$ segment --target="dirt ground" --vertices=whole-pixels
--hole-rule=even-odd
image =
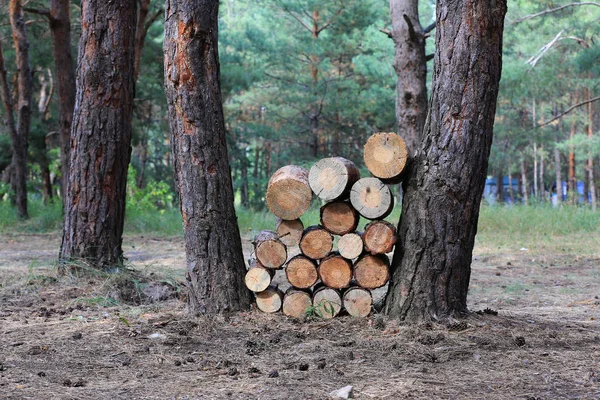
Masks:
[[[418,326],[399,324],[375,313],[363,320],[346,316],[330,320],[293,321],[280,314],[268,315],[254,311],[215,317],[191,317],[186,313],[183,292],[167,291],[166,300],[144,305],[113,301],[114,283],[105,277],[57,276],[53,266],[60,240],[57,235],[0,235],[0,399],[326,399],[331,391],[352,384],[356,399],[600,399],[600,255],[534,254],[520,249],[496,251],[476,247],[469,298],[469,308],[475,312],[465,320]],[[184,276],[184,252],[182,238],[154,238],[137,236],[125,238],[125,252],[132,265],[146,276],[153,276],[166,289]]]

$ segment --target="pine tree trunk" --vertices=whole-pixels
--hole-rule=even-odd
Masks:
[[[427,109],[426,66],[425,41],[425,35],[419,21],[418,6],[418,0],[389,0],[392,22],[392,37],[395,44],[394,67],[398,78],[397,83],[396,106],[396,118],[398,126],[398,133],[406,142],[410,155],[414,155],[418,148],[425,124]]]
[[[22,0],[11,0],[9,4],[9,13],[16,53],[16,62],[18,71],[17,80],[18,98],[16,106],[17,115],[16,136],[12,137],[14,176],[14,185],[16,196],[17,216],[22,219],[28,218],[27,201],[27,161],[28,141],[31,123],[32,103],[33,81],[29,58],[29,43],[27,37],[22,4]]]
[[[188,293],[188,303],[192,311],[203,313],[216,313],[249,308],[251,296],[244,284],[245,268],[239,231],[235,214],[233,190],[228,159],[220,84],[218,49],[218,0],[193,1],[189,0],[167,0],[165,7],[166,18],[164,47],[165,63],[165,90],[168,101],[176,184],[179,191],[186,246]]]
[[[62,261],[81,258],[87,260],[99,269],[108,269],[121,264],[123,259],[121,246],[124,220],[127,173],[131,151],[131,123],[134,92],[133,64],[136,12],[136,0],[129,0],[117,3],[98,0],[84,0],[82,4],[82,32],[79,49],[76,104],[72,128],[72,143],[63,235],[60,256]]]
[[[52,50],[55,66],[55,72],[57,85],[59,116],[59,135],[61,166],[61,189],[63,204],[66,204],[67,180],[68,182],[71,142],[70,137],[74,111],[76,91],[75,70],[71,47],[70,19],[69,12],[69,0],[50,0],[50,22],[52,45]]]
[[[467,297],[473,248],[493,134],[493,127],[501,68],[503,22],[506,9],[506,0],[473,2],[464,0],[438,0],[436,8],[437,17],[436,48],[431,102],[421,148],[408,172],[409,179],[404,183],[404,198],[399,230],[399,241],[394,256],[391,281],[386,302],[386,312],[393,317],[411,321],[439,319],[467,311]]]

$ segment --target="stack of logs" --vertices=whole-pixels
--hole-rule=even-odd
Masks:
[[[272,313],[281,309],[285,315],[299,318],[310,312],[325,319],[335,317],[343,309],[352,316],[365,317],[371,312],[372,304],[371,290],[384,286],[389,278],[389,257],[385,254],[391,252],[397,238],[396,227],[383,220],[393,210],[394,198],[387,184],[398,183],[407,161],[407,150],[404,140],[395,133],[379,133],[370,137],[364,148],[364,162],[373,177],[361,178],[355,163],[340,157],[326,158],[315,163],[309,171],[299,166],[289,165],[278,169],[268,183],[266,200],[269,210],[278,217],[275,231],[261,231],[253,241],[255,258],[251,260],[245,281],[248,288],[256,293],[256,304],[261,311]],[[305,227],[300,218],[311,205],[313,193],[326,203],[320,209],[320,225]],[[284,268],[290,287],[284,294],[272,284],[275,271]],[[361,233],[356,231],[360,216],[370,220]],[[288,258],[288,248],[299,246],[300,254]],[[337,251],[333,251],[335,237],[337,237]]]

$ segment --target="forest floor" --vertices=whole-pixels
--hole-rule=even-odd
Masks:
[[[58,276],[53,266],[60,240],[57,234],[39,235],[0,235],[0,399],[326,399],[331,391],[352,384],[356,399],[600,399],[600,254],[579,255],[556,251],[537,252],[519,249],[476,246],[468,305],[474,313],[464,320],[417,326],[400,324],[375,313],[362,320],[346,316],[328,320],[292,321],[281,314],[269,315],[254,311],[214,317],[192,317],[186,313],[183,293],[175,290],[185,273],[183,238],[125,237],[124,247],[130,263],[139,271],[123,281],[107,276]],[[151,304],[135,305],[135,296],[160,300]]]

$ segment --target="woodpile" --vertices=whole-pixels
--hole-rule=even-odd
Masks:
[[[285,166],[276,171],[268,183],[266,201],[268,209],[278,217],[273,231],[260,231],[254,240],[254,255],[246,275],[246,286],[256,294],[256,304],[261,311],[269,313],[280,311],[291,317],[317,316],[323,318],[332,318],[343,312],[356,317],[365,317],[371,312],[373,303],[371,290],[384,287],[390,278],[390,255],[397,240],[397,231],[394,225],[384,220],[393,210],[394,198],[388,184],[400,182],[407,162],[407,148],[402,138],[395,133],[379,133],[370,137],[364,149],[364,163],[372,176],[361,178],[359,169],[353,162],[341,157],[325,158],[315,163],[310,170],[294,165]],[[320,209],[320,224],[306,227],[300,218],[309,208],[313,197],[319,198],[323,203]],[[367,219],[362,232],[356,232],[362,217]],[[282,277],[281,287],[290,286],[284,294],[275,284]],[[280,275],[275,276],[276,270],[283,270]]]

